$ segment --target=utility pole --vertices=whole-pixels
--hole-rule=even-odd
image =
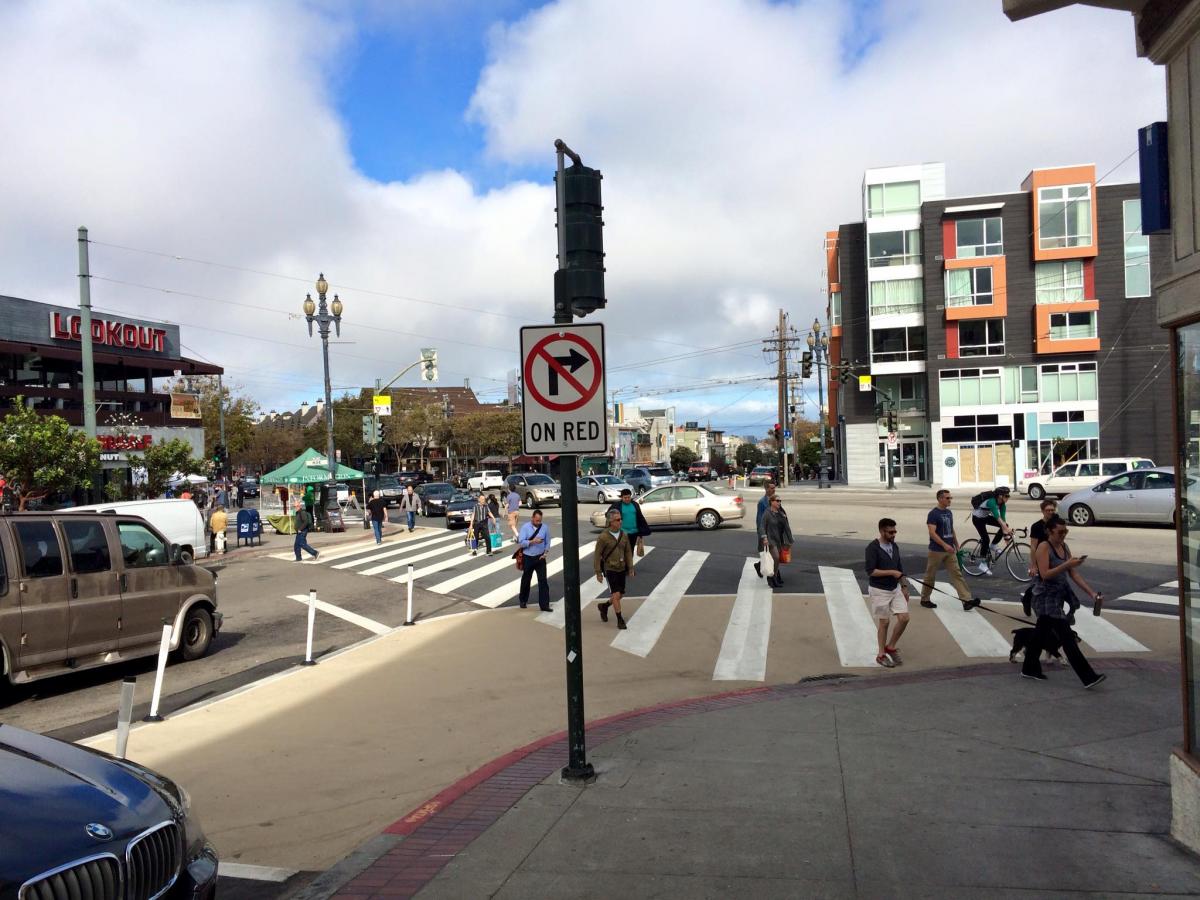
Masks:
[[[94,440],[97,434],[95,383],[93,353],[88,240],[88,229],[82,226],[77,229],[79,275],[81,360],[83,387],[83,425],[86,436]],[[100,486],[100,472],[93,473],[93,485],[88,495],[99,496]]]
[[[222,375],[218,374],[217,378],[218,392],[219,436],[221,445],[225,450],[226,456],[228,453],[228,446],[226,442],[225,421],[224,411]]]
[[[789,483],[788,456],[785,450],[786,444],[782,432],[785,428],[792,433],[793,441],[795,434],[788,420],[787,402],[789,373],[788,368],[788,355],[798,344],[798,338],[793,331],[789,332],[786,313],[780,308],[779,315],[779,323],[773,336],[764,340],[764,353],[769,357],[774,353],[777,361],[778,409],[778,420],[780,432],[777,436],[780,454],[781,484],[785,486]]]

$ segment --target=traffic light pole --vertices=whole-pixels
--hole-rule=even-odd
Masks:
[[[580,585],[578,509],[576,470],[577,463],[575,455],[560,455],[558,459],[558,473],[561,492],[565,638],[568,734],[568,764],[561,770],[562,777],[569,781],[589,781],[595,778],[594,769],[586,758],[586,750]],[[567,257],[566,230],[564,219],[566,206],[564,156],[570,156],[575,165],[582,165],[580,158],[562,140],[556,140],[557,162],[556,192],[558,263],[560,269],[565,268]],[[560,303],[555,301],[554,324],[571,324],[573,319],[571,303]]]

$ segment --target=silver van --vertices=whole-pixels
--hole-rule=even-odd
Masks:
[[[1030,499],[1040,500],[1047,496],[1061,498],[1077,490],[1091,487],[1103,479],[1133,470],[1154,468],[1154,462],[1146,458],[1125,457],[1082,460],[1073,461],[1060,466],[1049,473],[1036,476],[1027,480],[1025,488]]]
[[[171,650],[186,661],[205,655],[221,626],[222,616],[217,610],[216,574],[185,562],[179,545],[171,543],[145,519],[131,514],[62,511],[0,515],[0,682],[24,683],[67,672],[122,662],[157,653],[165,620],[173,624]]]

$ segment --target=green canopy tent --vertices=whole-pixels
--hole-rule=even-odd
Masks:
[[[299,486],[325,484],[331,480],[327,457],[312,448],[308,448],[292,461],[262,476],[259,480],[260,485],[279,486]],[[339,463],[336,472],[336,481],[361,481],[365,478],[364,473]],[[276,530],[282,533],[292,533],[294,529],[289,516],[267,516],[268,520]],[[327,515],[323,505],[317,509],[318,519],[325,519]],[[340,531],[340,515],[337,520]]]

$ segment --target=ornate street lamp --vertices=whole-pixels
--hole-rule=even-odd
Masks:
[[[322,272],[315,283],[319,303],[314,301],[310,293],[306,297],[303,306],[310,336],[313,334],[313,323],[316,322],[322,343],[323,357],[326,427],[327,435],[327,460],[331,480],[336,481],[337,471],[333,431],[333,412],[331,398],[331,387],[328,344],[331,323],[336,334],[340,338],[340,324],[343,308],[343,304],[335,293],[332,303],[327,306],[326,297],[329,286]]]

